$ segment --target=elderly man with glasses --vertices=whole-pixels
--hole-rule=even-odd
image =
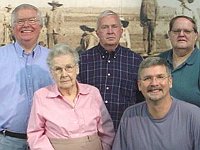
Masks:
[[[28,121],[32,103],[32,98],[33,94],[36,90],[40,88],[48,85],[52,83],[52,80],[49,71],[48,67],[45,61],[47,57],[49,50],[37,44],[39,35],[42,28],[42,17],[40,11],[34,6],[27,4],[21,4],[14,9],[11,15],[11,27],[13,35],[17,41],[8,45],[0,47],[0,67],[1,71],[0,76],[0,103],[1,107],[0,112],[0,150],[27,150],[28,148],[26,131],[27,129]]]
[[[196,105],[200,107],[200,50],[197,48],[196,43],[198,36],[197,26],[195,21],[191,18],[186,16],[176,16],[170,21],[169,26],[169,33],[168,31],[170,41],[173,48],[169,50],[164,52],[160,55],[161,57],[166,59],[171,70],[173,78],[173,85],[170,91],[172,96],[179,99],[183,100]]]

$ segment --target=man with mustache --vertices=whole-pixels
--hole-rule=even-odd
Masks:
[[[139,89],[143,94],[146,100],[146,101],[132,106],[126,109],[122,117],[114,142],[113,146],[113,150],[200,150],[200,108],[192,104],[179,100],[175,98],[170,95],[169,91],[172,86],[172,79],[170,71],[167,63],[164,58],[156,57],[149,57],[144,60],[140,65],[138,73],[138,83]]]
[[[113,121],[115,129],[116,130],[123,112],[127,107],[136,103],[137,99],[141,100],[141,98],[136,98],[140,96],[139,91],[137,87],[137,73],[139,65],[142,60],[142,57],[129,49],[130,48],[122,47],[119,43],[119,41],[123,31],[121,22],[118,14],[110,10],[106,10],[99,15],[97,22],[97,29],[96,33],[99,38],[99,44],[90,49],[85,52],[81,53],[80,60],[80,69],[79,78],[82,83],[90,84],[96,86],[100,90],[101,94]]]
[[[171,95],[177,98],[196,105],[200,107],[200,50],[197,48],[196,43],[198,36],[197,25],[195,21],[191,18],[186,16],[176,16],[170,21],[169,26],[169,33],[168,31],[170,41],[173,48],[169,50],[162,53],[161,53],[160,57],[164,58],[166,59],[171,71],[173,78],[173,85],[170,91]]]

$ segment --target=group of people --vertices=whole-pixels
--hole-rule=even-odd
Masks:
[[[138,54],[128,48],[121,46],[119,42],[123,32],[122,25],[118,14],[110,10],[103,11],[98,17],[96,33],[99,39],[99,44],[80,54],[69,46],[65,44],[57,44],[50,50],[38,44],[38,38],[43,25],[42,17],[39,9],[32,5],[28,4],[21,4],[12,11],[11,20],[11,28],[16,41],[13,43],[0,47],[0,67],[3,71],[0,75],[0,88],[1,98],[0,103],[2,108],[0,110],[0,150],[64,150],[68,149],[79,150],[166,150],[178,149],[187,150],[200,150],[200,82],[199,78],[200,68],[200,51],[195,45],[198,35],[197,26],[193,19],[186,16],[178,16],[173,18],[169,24],[169,38],[172,45],[172,49],[161,54],[160,57],[149,57],[144,59]]]

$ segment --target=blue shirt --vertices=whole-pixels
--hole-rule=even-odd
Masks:
[[[138,69],[139,65],[143,58],[129,49],[124,47],[118,46],[113,53],[108,53],[100,44],[85,52],[81,53],[80,60],[80,69],[79,78],[80,82],[90,84],[95,86],[99,89],[104,101],[111,116],[112,117],[115,129],[116,131],[121,117],[124,111],[127,107],[136,103],[136,96],[140,96],[137,85],[137,77]],[[140,100],[142,99],[137,99]]]
[[[160,57],[165,58],[167,61],[171,70],[171,72],[173,79],[173,84],[171,89],[170,90],[171,95],[174,97],[185,101],[196,105],[200,107],[200,50],[196,48],[191,54],[186,61],[176,68],[173,68],[173,63],[172,59],[173,51],[171,50],[164,52],[160,55]]]
[[[0,78],[0,131],[4,129],[14,132],[22,133],[26,133],[29,116],[30,111],[32,103],[32,98],[33,94],[36,90],[40,88],[48,85],[52,83],[52,80],[48,70],[48,67],[46,63],[46,59],[48,54],[49,49],[37,45],[34,49],[31,54],[25,54],[23,48],[17,43],[9,44],[0,48],[0,71],[1,69]]]

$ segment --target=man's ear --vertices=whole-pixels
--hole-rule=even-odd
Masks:
[[[99,38],[99,34],[98,31],[99,33],[98,29],[95,31],[98,38]]]
[[[172,86],[173,80],[171,76],[169,78],[169,87],[172,88]]]
[[[76,65],[76,73],[78,76],[79,72],[79,65]]]
[[[141,80],[138,80],[137,83],[139,91],[141,91]]]

